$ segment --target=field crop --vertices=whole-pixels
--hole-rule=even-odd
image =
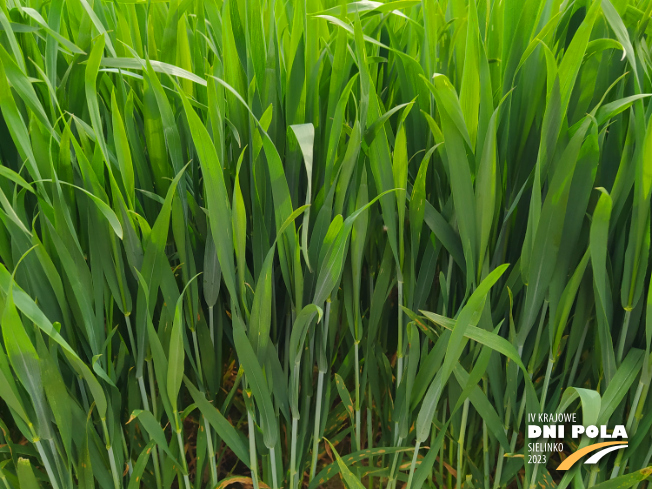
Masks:
[[[341,0],[0,0],[0,489],[267,488],[466,488],[645,488],[652,473],[652,289],[650,285],[650,226],[652,179],[652,56],[650,47],[652,0]],[[537,414],[575,413],[578,424],[609,427],[598,436],[535,441],[563,444],[563,450],[532,454],[527,424]],[[625,427],[628,445],[591,465],[578,464],[566,472],[556,469],[571,453],[605,437],[617,424]]]

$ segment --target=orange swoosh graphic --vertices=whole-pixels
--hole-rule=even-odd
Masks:
[[[628,443],[625,441],[616,441],[612,442],[606,442],[594,444],[588,446],[582,449],[575,452],[565,459],[557,468],[558,471],[569,470],[574,464],[574,463],[585,455],[601,448],[613,445],[624,445]]]

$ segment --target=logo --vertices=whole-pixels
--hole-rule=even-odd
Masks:
[[[623,425],[617,425],[611,430],[605,425],[591,425],[587,426],[576,424],[576,413],[551,413],[528,414],[527,432],[529,440],[550,440],[555,442],[536,442],[528,443],[529,463],[546,463],[546,452],[564,452],[564,441],[567,425],[558,423],[570,423],[570,434],[572,439],[578,439],[584,437],[591,439],[612,439],[621,438],[617,441],[607,441],[592,444],[579,449],[565,458],[556,470],[563,471],[571,469],[579,460],[588,455],[593,454],[585,460],[583,464],[596,464],[605,456],[611,452],[619,450],[628,446],[626,429]],[[539,424],[537,423],[556,423],[554,424]]]
[[[596,464],[606,455],[611,452],[628,446],[626,442],[614,441],[616,442],[606,442],[593,444],[583,448],[575,452],[564,460],[557,468],[558,471],[562,471],[569,470],[579,459],[592,452],[599,450],[598,452],[593,455],[584,462],[586,464]]]

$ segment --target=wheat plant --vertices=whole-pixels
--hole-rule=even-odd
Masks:
[[[650,47],[652,0],[284,0],[0,0],[0,487],[8,489],[267,488],[529,488],[645,488],[652,470],[650,222],[652,179],[652,54]],[[545,463],[531,463],[526,426],[529,414],[575,412],[584,425],[625,425],[629,446],[595,463],[557,472],[560,461],[592,440],[565,439],[565,453],[547,452]]]

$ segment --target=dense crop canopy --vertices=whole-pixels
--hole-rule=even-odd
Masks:
[[[224,488],[233,484],[255,488],[380,487],[435,488],[645,487],[652,455],[650,232],[652,165],[651,0],[361,0],[0,0],[0,488]],[[564,439],[563,454],[545,449],[533,459],[526,429],[530,414],[575,412],[585,425],[624,425],[630,445],[592,464],[557,472],[560,462],[590,439]]]

